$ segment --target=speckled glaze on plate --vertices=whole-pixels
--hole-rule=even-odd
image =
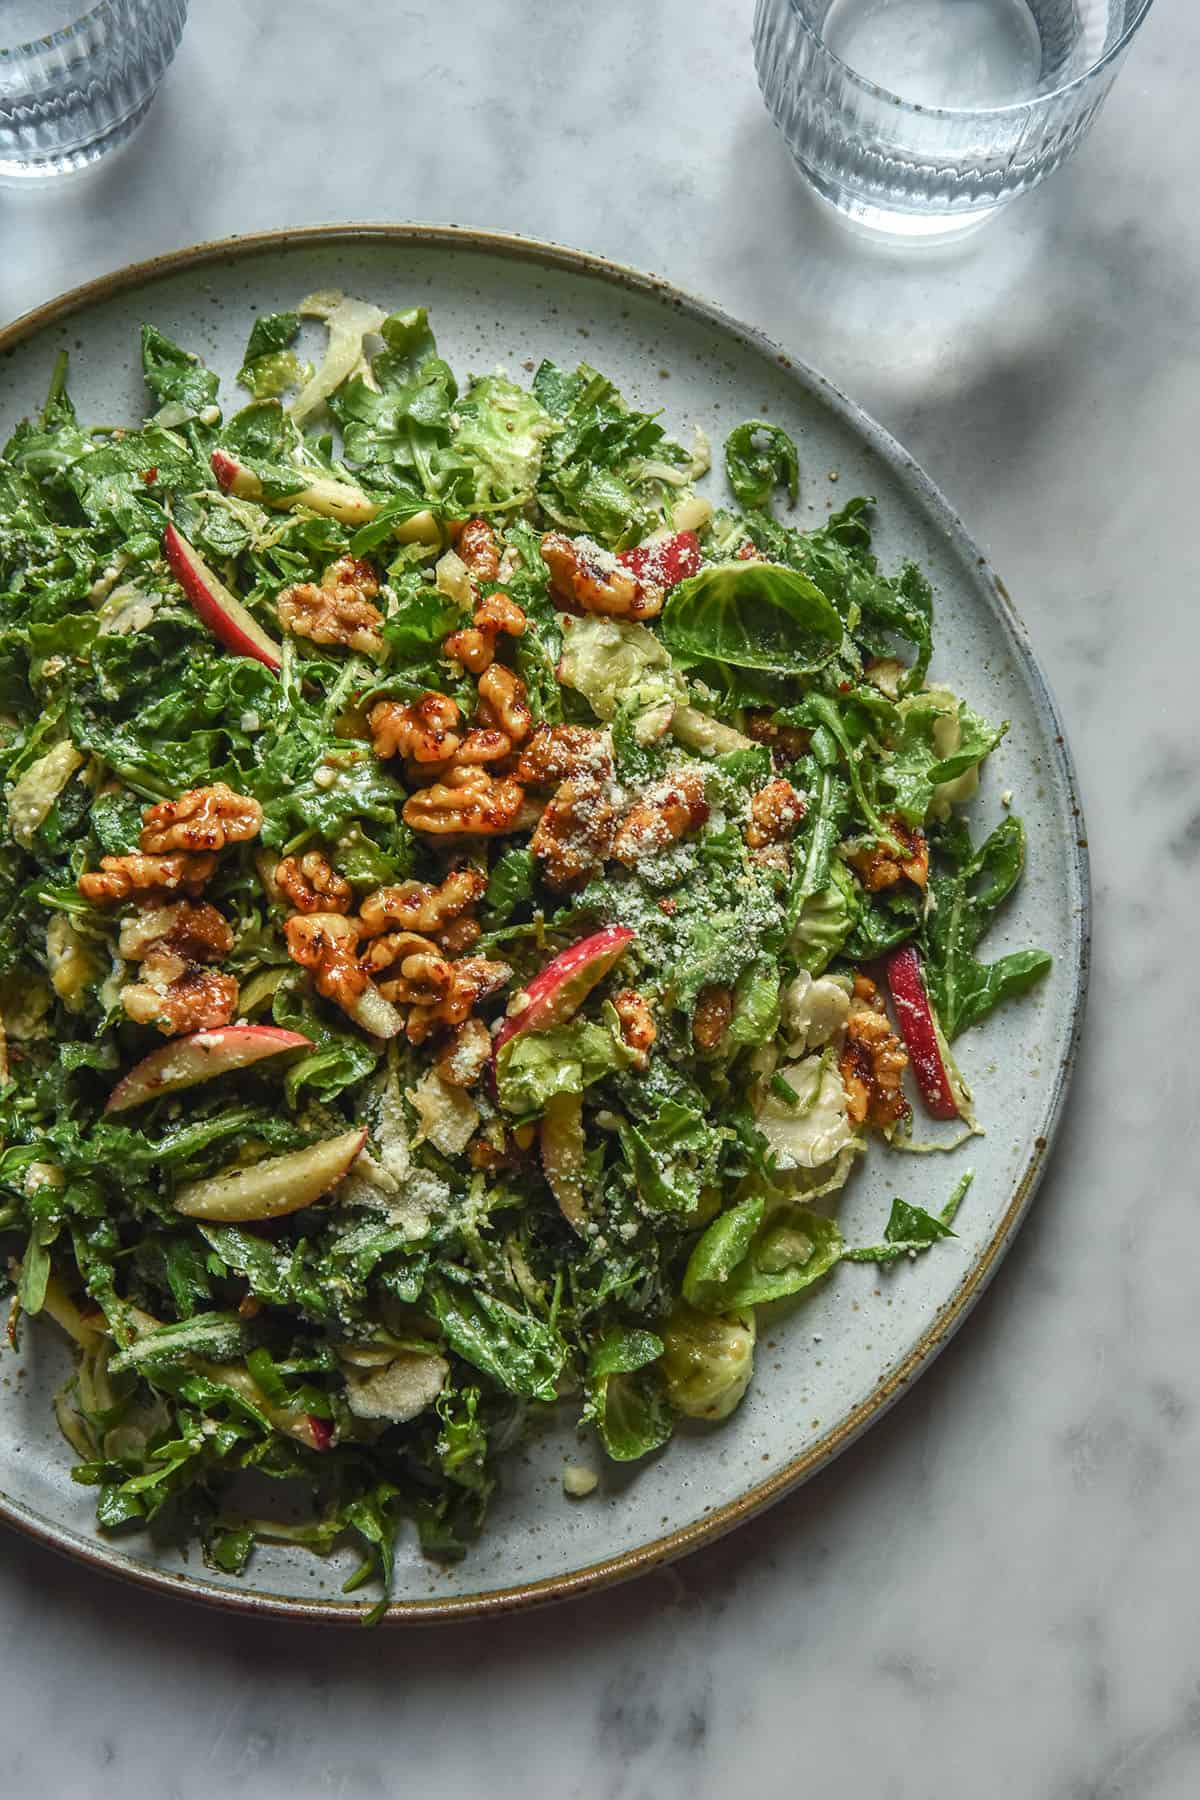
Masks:
[[[876,546],[886,565],[911,555],[935,584],[937,653],[931,675],[947,679],[981,712],[1011,720],[1010,734],[990,760],[971,823],[986,830],[998,820],[1007,788],[1029,832],[1026,879],[987,944],[988,956],[1036,943],[1056,957],[1049,980],[961,1041],[961,1061],[988,1133],[949,1157],[899,1157],[873,1149],[842,1198],[838,1214],[849,1242],[878,1240],[893,1192],[935,1209],[965,1166],[977,1175],[951,1240],[892,1273],[846,1264],[802,1302],[761,1320],[757,1373],[746,1402],[724,1427],[683,1429],[661,1454],[636,1467],[609,1467],[590,1499],[568,1502],[561,1489],[562,1464],[589,1454],[565,1422],[513,1457],[483,1539],[460,1564],[443,1569],[402,1544],[390,1623],[476,1617],[599,1588],[663,1564],[743,1522],[814,1474],[887,1409],[948,1341],[995,1270],[1028,1209],[1064,1100],[1085,1001],[1089,903],[1086,836],[1059,717],[1010,598],[938,491],[894,440],[820,376],[715,308],[656,279],[565,248],[455,228],[386,225],[317,228],[204,245],[124,270],[58,299],[0,332],[0,431],[40,406],[56,351],[72,351],[71,392],[84,420],[136,420],[144,414],[137,327],[148,319],[219,369],[230,400],[252,309],[282,310],[313,289],[339,286],[389,307],[427,305],[443,352],[460,375],[504,365],[516,375],[544,357],[595,363],[685,440],[699,423],[717,446],[734,422],[766,414],[796,436],[804,475],[798,522],[811,525],[855,492],[877,497]],[[103,1539],[94,1524],[93,1493],[70,1482],[71,1452],[54,1425],[51,1400],[69,1360],[52,1326],[25,1331],[20,1357],[0,1361],[0,1518],[63,1551],[118,1576],[220,1606],[314,1621],[360,1620],[363,1606],[339,1593],[352,1558],[322,1560],[284,1549],[259,1551],[244,1578],[223,1576],[137,1535]]]

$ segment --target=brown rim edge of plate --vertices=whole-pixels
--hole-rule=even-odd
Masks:
[[[1073,1016],[1066,1054],[1055,1072],[1043,1128],[996,1231],[959,1287],[899,1366],[837,1426],[774,1475],[708,1516],[643,1545],[580,1569],[505,1589],[452,1598],[393,1602],[382,1615],[383,1624],[428,1624],[496,1616],[600,1590],[660,1567],[716,1539],[765,1510],[833,1460],[892,1405],[949,1341],[985,1289],[1032,1200],[1061,1119],[1084,1019],[1090,960],[1090,882],[1087,838],[1075,771],[1058,707],[1031,649],[1024,623],[1008,593],[941,492],[897,441],[825,377],[722,309],[657,277],[589,253],[522,236],[448,225],[366,223],[286,228],[202,243],[145,260],[88,282],[28,312],[0,331],[0,356],[43,329],[114,296],[187,271],[276,251],[368,243],[489,253],[591,277],[670,304],[769,357],[851,424],[904,482],[916,489],[930,514],[971,558],[1050,725],[1058,769],[1078,827],[1071,850],[1080,903],[1074,927]],[[361,1602],[310,1601],[218,1587],[183,1575],[136,1565],[105,1544],[85,1540],[0,1495],[0,1518],[32,1538],[104,1573],[224,1611],[325,1623],[360,1623],[365,1613]]]

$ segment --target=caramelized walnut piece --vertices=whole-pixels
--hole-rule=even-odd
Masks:
[[[253,797],[240,795],[221,781],[211,785],[188,790],[175,800],[164,801],[145,809],[139,843],[144,853],[163,855],[175,852],[218,852],[230,845],[250,840],[257,836],[262,824],[262,808]]]
[[[710,809],[705,798],[703,777],[696,769],[682,769],[658,782],[626,815],[619,826],[612,848],[613,857],[630,867],[643,856],[665,848],[704,824]]]
[[[768,845],[784,842],[793,836],[807,809],[804,797],[786,780],[779,778],[772,781],[753,795],[750,804],[750,820],[744,831],[745,843],[752,849],[761,849]]]
[[[448,1084],[459,1087],[470,1087],[480,1078],[490,1059],[492,1046],[491,1036],[482,1020],[471,1018],[458,1028],[435,1065],[437,1072]]]
[[[751,738],[768,746],[776,756],[793,759],[808,752],[811,741],[811,732],[805,728],[776,724],[770,712],[758,711],[747,714],[746,731]]]
[[[889,833],[903,849],[899,854],[885,843],[877,842],[853,853],[846,859],[859,875],[867,891],[876,892],[898,884],[905,876],[921,889],[926,886],[929,866],[927,841],[921,828],[907,825],[897,814],[885,816],[884,823]]]
[[[322,645],[338,645],[368,656],[379,654],[384,644],[379,632],[383,614],[371,603],[379,592],[380,582],[369,562],[347,555],[339,558],[325,570],[321,583],[296,583],[279,594],[277,607],[280,623],[292,634]]]
[[[459,747],[460,739],[457,730],[460,721],[459,708],[449,696],[427,691],[417,702],[406,705],[394,700],[381,700],[370,710],[369,723],[375,754],[382,758],[399,755],[415,763],[445,763]]]
[[[661,590],[642,581],[612,555],[586,537],[572,539],[560,532],[548,532],[541,540],[541,554],[550,571],[552,592],[560,599],[586,612],[636,620],[654,617],[661,611],[664,597]]]
[[[576,725],[541,725],[534,733],[522,751],[514,772],[517,780],[526,785],[537,787],[549,787],[585,771],[612,776],[612,760],[603,733],[591,727]]]
[[[476,580],[486,582],[496,580],[499,569],[499,549],[494,530],[490,523],[480,516],[474,516],[463,523],[455,535],[454,546],[459,557]]]
[[[893,1033],[875,983],[860,973],[855,973],[852,1002],[839,1061],[839,1069],[847,1096],[847,1115],[856,1126],[864,1123],[885,1131],[910,1112],[902,1091],[902,1076],[909,1060],[897,1036]]]
[[[336,912],[293,914],[285,923],[284,932],[289,954],[294,961],[311,972],[317,992],[344,1008],[350,1005],[367,990],[369,976],[356,957],[359,934],[357,923]]]
[[[411,1042],[418,1045],[439,1030],[461,1026],[480,1002],[498,992],[512,978],[512,968],[507,964],[472,956],[450,964],[451,978],[446,994],[434,1004],[413,1006],[408,1016],[407,1034]]]
[[[216,870],[217,857],[210,853],[182,853],[166,855],[133,852],[127,854],[102,856],[99,870],[82,873],[78,883],[81,896],[93,905],[113,904],[134,894],[185,894],[196,897]]]
[[[432,1005],[444,997],[451,986],[451,965],[428,938],[411,931],[396,931],[372,939],[362,961],[386,998],[396,1005]]]
[[[473,674],[480,675],[494,662],[497,636],[502,633],[515,638],[523,635],[527,627],[526,617],[522,609],[505,592],[497,591],[483,598],[475,612],[471,626],[452,633],[443,643],[443,654],[460,662]]]
[[[532,720],[524,681],[504,665],[494,664],[481,675],[478,683],[479,703],[477,715],[481,725],[487,728],[497,727],[506,734],[514,745],[524,740],[531,730]]]
[[[321,852],[312,851],[298,858],[285,856],[274,868],[273,881],[284,897],[296,911],[307,914],[318,912],[349,913],[353,903],[353,891],[350,883],[337,873]]]
[[[476,905],[486,892],[487,879],[479,870],[466,866],[454,870],[437,886],[416,881],[381,888],[363,899],[359,910],[364,934],[375,935],[392,927],[429,935],[435,933]]]
[[[700,990],[693,1018],[692,1033],[694,1044],[704,1052],[716,1049],[724,1036],[732,1017],[733,1007],[733,993],[727,986],[712,985]]]
[[[453,921],[436,935],[436,941],[440,949],[448,955],[455,956],[460,955],[470,948],[481,936],[482,928],[477,920],[469,917],[463,917]]]
[[[165,1035],[172,1036],[199,1030],[212,1030],[228,1024],[236,1013],[239,986],[233,977],[191,961],[165,946],[152,948],[143,963],[139,980],[120,989],[120,1000],[128,1017],[136,1022],[154,1026]]]
[[[118,953],[124,960],[139,961],[147,957],[155,948],[162,947],[192,962],[217,963],[231,952],[235,940],[233,930],[218,910],[207,902],[181,900],[171,904],[147,906],[122,920],[118,940]]]
[[[524,793],[519,784],[510,778],[492,779],[483,768],[465,768],[448,770],[443,780],[413,794],[405,804],[402,816],[409,828],[431,835],[497,835],[517,828],[524,801]]]
[[[613,1003],[620,1023],[622,1036],[626,1044],[635,1054],[637,1067],[644,1070],[648,1066],[651,1049],[656,1039],[657,1032],[650,1008],[644,997],[634,989],[625,989],[617,993]]]
[[[584,771],[560,784],[535,827],[529,846],[542,865],[542,876],[553,889],[565,890],[581,881],[601,865],[612,850],[618,818],[607,776]]]

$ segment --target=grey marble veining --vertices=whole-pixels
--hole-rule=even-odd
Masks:
[[[169,1797],[438,1794],[707,1800],[733,1791],[914,1800],[1191,1800],[1200,1790],[1200,1626],[1193,1545],[1200,1506],[1195,1229],[1192,920],[1200,860],[1193,529],[1200,328],[1199,116],[1193,96],[1200,16],[1189,0],[1160,0],[1091,140],[1063,174],[959,250],[913,258],[873,252],[842,236],[800,189],[758,100],[747,47],[751,0],[665,0],[600,9],[577,0],[443,0],[435,7],[297,0],[286,9],[197,0],[183,47],[142,136],[106,168],[54,192],[0,194],[0,315],[8,317],[106,268],[191,240],[275,225],[357,217],[450,220],[554,237],[656,269],[754,321],[830,375],[893,429],[950,494],[1010,585],[1065,709],[1088,809],[1098,912],[1091,1018],[1069,1114],[1044,1189],[1004,1269],[959,1338],[906,1400],[826,1473],[764,1519],[661,1576],[569,1607],[488,1625],[367,1638],[232,1621],[131,1592],[2,1534],[0,1582],[6,1645],[0,1703],[9,1791]]]

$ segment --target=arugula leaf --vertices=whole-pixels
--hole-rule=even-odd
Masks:
[[[505,923],[518,908],[532,900],[535,891],[536,859],[530,850],[513,847],[503,853],[492,868],[489,877],[485,900],[493,925]]]
[[[766,508],[775,485],[786,487],[790,504],[796,504],[799,481],[798,457],[794,440],[781,428],[761,420],[749,420],[735,428],[727,437],[725,447],[725,465],[727,477],[739,504],[747,508]]]
[[[219,386],[218,377],[192,353],[185,350],[149,324],[142,324],[141,348],[144,379],[167,415],[159,414],[160,423],[178,426],[203,413],[215,404]]]
[[[943,1238],[955,1236],[950,1226],[973,1179],[973,1171],[964,1171],[941,1213],[935,1216],[897,1196],[893,1201],[882,1244],[848,1249],[843,1254],[844,1260],[885,1264],[921,1253]]]
[[[556,1384],[566,1362],[566,1344],[549,1325],[457,1277],[431,1280],[426,1293],[427,1304],[455,1354],[514,1394],[550,1403],[556,1399]]]
[[[947,1039],[951,1041],[986,1015],[1003,999],[1025,992],[1048,973],[1053,959],[1041,949],[1013,952],[988,965],[977,960],[973,952],[1017,882],[1024,864],[1025,840],[1021,821],[1012,816],[1003,821],[976,852],[964,828],[950,829],[939,840],[940,853],[951,863],[950,872],[934,872],[929,880],[934,905],[924,925],[924,970],[928,991]]]

